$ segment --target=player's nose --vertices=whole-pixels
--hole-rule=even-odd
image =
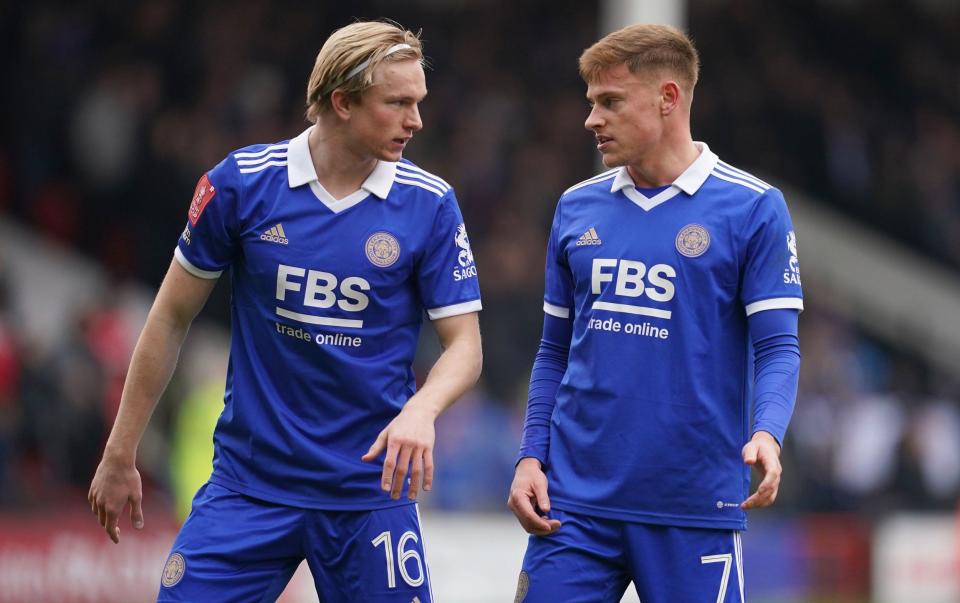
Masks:
[[[423,125],[418,106],[414,104],[406,116],[404,126],[407,130],[414,132],[421,130]]]
[[[589,130],[594,130],[602,125],[603,121],[598,114],[597,108],[595,105],[591,110],[586,119],[584,123],[584,127]]]

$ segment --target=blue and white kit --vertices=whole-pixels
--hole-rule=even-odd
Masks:
[[[381,466],[359,460],[416,389],[411,367],[424,309],[431,320],[477,311],[481,306],[475,264],[454,191],[446,182],[405,160],[395,163],[380,161],[358,191],[337,201],[318,182],[308,147],[309,129],[290,141],[248,147],[232,153],[200,180],[174,257],[187,271],[201,278],[214,278],[229,269],[232,291],[232,337],[224,410],[216,426],[213,483],[259,499],[306,508],[363,510],[410,503],[392,500],[379,489]]]
[[[791,392],[754,390],[754,350],[751,344],[755,317],[783,312],[792,318],[795,342],[796,314],[803,307],[795,234],[781,191],[722,161],[704,143],[695,143],[701,154],[672,185],[653,190],[638,190],[625,167],[611,170],[568,189],[558,203],[548,243],[544,308],[547,322],[569,324],[558,345],[558,386],[539,397],[536,364],[520,456],[538,458],[546,468],[552,507],[569,512],[623,521],[698,528],[745,529],[746,515],[739,505],[748,497],[749,473],[740,452],[754,431],[765,430],[782,442],[794,401]],[[550,346],[547,328],[541,354]]]

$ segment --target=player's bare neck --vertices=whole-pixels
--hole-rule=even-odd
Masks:
[[[635,159],[627,164],[627,169],[636,186],[640,188],[655,188],[672,184],[697,158],[700,152],[690,139],[683,144],[666,146],[666,148],[659,148],[654,152]]]
[[[328,135],[319,125],[311,131],[309,142],[311,156],[318,180],[325,190],[337,199],[341,199],[358,190],[377,165],[377,160],[372,157],[359,157],[334,135]]]

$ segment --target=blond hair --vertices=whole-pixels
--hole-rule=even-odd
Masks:
[[[315,122],[323,111],[330,107],[330,97],[333,90],[340,89],[358,100],[364,91],[372,85],[372,75],[377,66],[386,61],[423,60],[422,47],[418,34],[413,33],[392,22],[374,21],[370,22],[357,22],[334,31],[323,45],[316,58],[314,67],[308,82],[306,100],[308,121]],[[362,65],[358,73],[350,73]],[[397,49],[397,45],[406,45]]]
[[[681,31],[671,26],[648,24],[635,24],[609,34],[585,50],[579,60],[580,75],[588,83],[592,82],[605,70],[620,64],[625,64],[631,73],[637,73],[663,70],[674,76],[690,96],[698,80],[699,62],[698,52],[689,37]]]

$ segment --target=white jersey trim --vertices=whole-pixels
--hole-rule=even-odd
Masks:
[[[439,197],[443,197],[444,193],[441,189],[419,180],[415,180],[401,177],[401,173],[398,169],[394,182],[415,186],[433,193]]]
[[[558,318],[566,319],[570,319],[570,312],[569,308],[554,305],[544,301],[543,309],[545,313]]]
[[[421,543],[421,548],[423,555],[424,572],[426,573],[426,580],[428,585],[430,600],[428,603],[434,603],[435,599],[433,591],[433,582],[430,575],[429,563],[427,559],[427,549],[419,508],[419,503],[414,503],[417,518],[418,528],[420,532]]]
[[[734,531],[733,534],[735,558],[740,598],[740,603],[745,603],[744,594],[744,576],[743,569],[742,548],[741,535],[739,531]]]
[[[269,153],[257,159],[237,159],[237,166],[253,166],[262,163],[271,159],[280,159],[287,160],[287,154],[286,150]]]
[[[196,277],[209,280],[219,278],[223,271],[209,271],[201,269],[192,264],[182,253],[179,247],[175,247],[175,257],[179,264],[189,273]]]
[[[615,168],[590,178],[572,186],[564,191],[563,196],[574,191],[592,184],[602,182],[616,175],[621,168]]]
[[[746,180],[735,178],[721,172],[714,170],[711,174],[719,179],[746,187],[759,193],[764,193],[766,189],[760,187]]]
[[[749,182],[750,182],[766,190],[772,187],[771,186],[756,178],[740,171],[718,164],[714,169],[716,172],[720,172],[735,178]]]
[[[280,167],[287,166],[287,160],[271,160],[253,167],[240,168],[239,171],[240,173],[245,174],[253,173],[261,171],[269,167]]]
[[[790,297],[784,298],[773,298],[754,302],[745,306],[746,315],[749,316],[757,312],[774,309],[792,309],[803,310],[803,302],[802,298]]]
[[[744,178],[753,181],[762,186],[769,188],[774,188],[770,184],[745,171],[738,168],[719,159],[717,167],[725,168],[724,171]]]
[[[259,158],[263,159],[265,155],[274,152],[286,152],[288,147],[288,142],[272,145],[271,145],[257,152],[240,152],[234,153],[234,157],[239,160],[242,159],[246,160]]]
[[[450,190],[450,187],[443,184],[435,179],[431,179],[423,173],[403,168],[408,167],[404,164],[398,162],[397,167],[397,175],[410,179],[419,181],[439,189],[444,193]]]
[[[427,309],[427,313],[430,320],[435,320],[443,318],[475,312],[482,310],[481,300],[477,299],[457,304],[431,309]]]
[[[447,192],[451,188],[451,185],[441,178],[411,163],[398,162],[397,165],[398,170],[404,170],[408,172],[408,176],[424,179]]]

